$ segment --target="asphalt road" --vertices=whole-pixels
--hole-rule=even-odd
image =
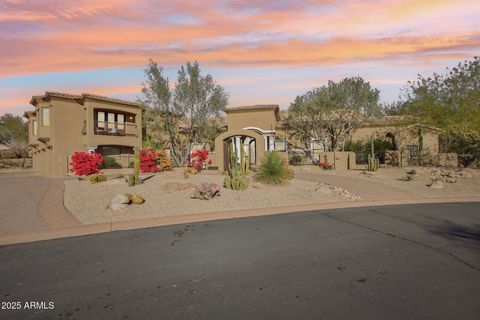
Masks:
[[[0,310],[0,319],[273,319],[480,319],[480,204],[458,204],[414,205],[330,210],[218,221],[121,232],[0,247],[0,298],[3,307],[12,307],[7,302],[20,302],[21,310]],[[25,309],[25,302],[44,302],[44,308],[53,302],[54,310]]]

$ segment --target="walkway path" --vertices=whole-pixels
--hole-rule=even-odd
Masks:
[[[302,180],[321,182],[337,186],[347,190],[360,196],[364,200],[368,201],[385,200],[394,200],[419,199],[425,198],[424,196],[391,186],[388,186],[384,184],[372,181],[366,181],[363,179],[350,176],[345,176],[332,172],[325,173],[321,172],[295,172],[295,178]]]
[[[11,172],[5,171],[0,173],[0,234],[4,235],[8,233],[35,231],[75,226],[81,226],[80,222],[67,211],[63,205],[63,190],[64,186],[62,180],[58,179],[50,179],[20,172]]]

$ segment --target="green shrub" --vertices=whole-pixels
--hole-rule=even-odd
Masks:
[[[99,168],[104,169],[121,168],[121,166],[118,162],[117,164],[116,158],[107,156],[103,158],[104,160],[104,161]]]
[[[264,158],[255,175],[255,179],[258,181],[269,184],[280,184],[284,183],[293,178],[294,174],[293,170],[289,168],[287,163],[278,152],[267,152]]]
[[[290,164],[296,166],[301,165],[302,163],[302,156],[296,154],[292,156],[290,160]]]

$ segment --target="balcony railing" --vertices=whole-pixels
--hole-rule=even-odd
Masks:
[[[96,121],[94,129],[96,135],[103,135],[126,136],[138,136],[138,129],[136,124],[127,122],[123,123],[115,122],[100,121]]]

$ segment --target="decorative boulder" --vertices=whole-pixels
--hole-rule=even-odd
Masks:
[[[107,176],[102,173],[99,173],[97,176],[97,181],[100,182],[105,182],[107,180]]]
[[[96,173],[89,176],[88,177],[89,181],[93,184],[97,183],[98,182],[103,182],[107,180],[107,178],[104,174],[100,172],[101,173]]]
[[[430,188],[437,189],[442,189],[444,186],[443,182],[436,180],[437,181],[433,181],[429,186]]]
[[[124,194],[117,194],[112,200],[110,206],[111,209],[115,211],[123,209],[128,207],[130,200],[128,196]]]
[[[134,204],[141,204],[145,202],[145,201],[141,195],[137,194],[130,196],[131,203],[132,202]]]

